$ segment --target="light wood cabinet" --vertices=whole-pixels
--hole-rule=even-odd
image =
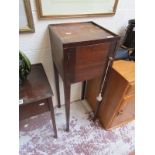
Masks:
[[[99,110],[98,117],[104,128],[108,130],[109,129],[119,126],[128,122],[134,119],[135,115],[135,66],[134,62],[121,60],[118,60],[113,62],[112,68],[108,76],[106,87],[102,102]],[[98,91],[100,86],[101,77],[99,77],[88,81],[86,91],[86,98],[88,102],[91,106],[94,111],[95,111],[96,105],[96,96],[98,95]]]

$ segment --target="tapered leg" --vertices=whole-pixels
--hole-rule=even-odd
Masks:
[[[82,86],[82,87],[81,100],[84,100],[85,99],[85,95],[86,85],[86,81],[83,81]]]
[[[68,82],[64,82],[64,89],[65,101],[65,105],[66,119],[66,131],[70,132],[69,131],[69,127],[70,115],[70,94],[71,84]]]
[[[59,83],[59,77],[57,69],[54,63],[54,68],[55,80],[56,86],[57,96],[58,104],[58,108],[62,107],[61,106],[60,100],[60,96]]]
[[[54,110],[53,105],[52,98],[50,98],[52,97],[48,98],[49,107],[51,112],[51,116],[53,127],[54,133],[54,137],[57,138],[57,130],[55,120]]]
[[[96,101],[96,108],[94,113],[94,117],[93,120],[95,121],[97,117],[99,109],[101,102],[102,101],[98,102],[100,101]]]

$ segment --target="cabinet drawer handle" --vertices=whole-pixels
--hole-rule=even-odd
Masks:
[[[44,106],[46,104],[44,103],[40,103],[39,106]]]
[[[122,115],[123,114],[123,110],[120,110],[117,114],[117,116]]]

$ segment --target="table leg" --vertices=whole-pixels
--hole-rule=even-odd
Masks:
[[[57,130],[55,120],[54,110],[53,105],[52,98],[50,98],[52,97],[48,98],[49,107],[51,112],[51,116],[53,127],[54,133],[54,137],[57,138]]]
[[[71,84],[68,82],[64,82],[64,91],[65,101],[65,105],[66,119],[66,131],[70,132],[69,131],[69,127],[70,115],[70,94]]]
[[[58,108],[62,107],[61,106],[60,100],[60,96],[59,83],[59,75],[56,67],[54,63],[52,64],[54,64],[54,68],[55,80],[56,86],[57,96],[58,104]]]
[[[82,87],[81,100],[84,100],[85,98],[86,85],[86,81],[83,81],[82,83]]]

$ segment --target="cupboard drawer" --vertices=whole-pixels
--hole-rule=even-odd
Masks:
[[[124,122],[126,122],[134,119],[135,115],[135,98],[134,96],[130,96],[125,98],[122,100],[122,101],[121,105],[119,109],[115,114],[114,119],[113,119],[111,127],[113,127],[123,123]]]
[[[32,103],[24,104],[19,106],[19,119],[22,120],[38,114],[40,114],[44,112],[49,111],[48,103],[47,100],[43,100],[41,101]]]

